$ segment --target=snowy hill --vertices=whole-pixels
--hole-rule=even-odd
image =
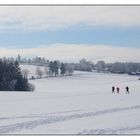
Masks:
[[[34,92],[0,92],[0,133],[3,134],[76,134],[80,135],[85,134],[140,134],[140,96],[139,92],[140,82],[136,76],[113,74],[92,73],[88,72],[75,72],[73,76],[58,77],[30,80],[31,83],[35,85],[36,88]],[[36,66],[24,65],[20,67],[23,69],[28,69],[30,73],[30,76],[35,74]],[[120,94],[114,93],[116,94],[111,93],[111,86],[120,87]],[[125,94],[125,89],[126,85],[130,87],[130,94]]]

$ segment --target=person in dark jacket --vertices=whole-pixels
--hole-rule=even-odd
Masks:
[[[115,89],[114,85],[112,88],[112,93],[114,93]]]
[[[128,93],[129,95],[129,87],[128,86],[124,89],[126,89],[126,95]]]
[[[121,92],[120,91],[119,87],[115,88],[117,89],[117,93]]]

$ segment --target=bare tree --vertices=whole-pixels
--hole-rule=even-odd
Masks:
[[[71,64],[65,63],[66,73],[65,71],[66,75],[72,75],[74,71],[74,66]]]
[[[44,72],[46,76],[46,77],[50,76],[50,72],[49,67],[44,67]]]
[[[40,68],[41,67],[37,67],[36,70],[36,75],[39,77],[37,78],[42,78],[43,72]]]
[[[29,71],[27,69],[23,69],[22,72],[24,78],[28,79],[28,77]]]

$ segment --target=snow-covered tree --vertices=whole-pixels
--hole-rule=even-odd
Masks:
[[[22,72],[24,78],[28,79],[28,77],[29,71],[27,69],[23,69]]]
[[[37,78],[42,78],[43,72],[40,67],[37,67],[36,70],[36,75],[39,77]]]

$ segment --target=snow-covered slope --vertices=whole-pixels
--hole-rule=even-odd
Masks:
[[[133,134],[140,134],[140,91],[139,93],[140,82],[136,76],[132,76],[115,74],[107,74],[83,72],[75,72],[73,76],[60,77],[46,78],[40,79],[30,80],[31,83],[35,85],[36,89],[34,92],[0,92],[0,133],[3,134],[69,134]],[[114,93],[116,94],[111,93],[111,88],[114,84],[115,87],[118,86],[121,88],[120,94]],[[23,68],[29,69],[31,75],[33,74],[36,68],[35,66],[22,66],[22,70]],[[130,86],[130,94],[125,94],[125,86]]]

